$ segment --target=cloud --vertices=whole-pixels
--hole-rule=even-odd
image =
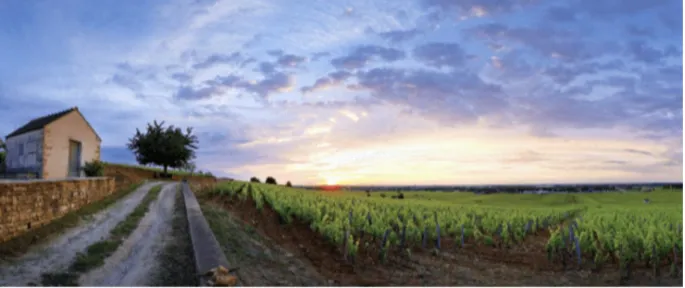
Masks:
[[[274,64],[272,63],[266,62],[262,62],[259,64],[258,71],[259,71],[264,74],[273,74],[276,70],[276,68]]]
[[[267,98],[271,94],[277,92],[285,92],[289,91],[294,87],[295,83],[295,78],[293,75],[280,72],[277,72],[272,74],[266,75],[263,79],[253,83],[252,82],[243,84],[242,83],[241,87],[250,92],[254,93],[263,98]]]
[[[640,155],[649,156],[653,156],[654,154],[648,151],[646,151],[635,149],[625,149],[625,151],[631,153]]]
[[[321,78],[317,79],[315,83],[311,86],[305,86],[301,88],[301,92],[304,94],[310,93],[323,90],[333,86],[339,85],[341,84],[352,76],[351,72],[343,71],[335,71],[337,72],[332,72],[326,77]]]
[[[305,57],[298,56],[290,54],[285,54],[287,55],[282,55],[278,58],[277,62],[280,66],[287,67],[296,67],[303,63],[307,60]]]
[[[540,26],[535,28],[525,27],[519,27],[513,28],[500,23],[490,23],[478,25],[463,30],[469,39],[480,39],[484,41],[500,43],[504,42],[524,46],[538,53],[543,57],[553,57],[568,62],[577,62],[603,56],[620,48],[619,46],[608,41],[601,41],[593,42],[581,40],[580,31],[576,32],[571,30],[552,26]]]
[[[368,90],[374,97],[390,102],[409,106],[415,108],[424,116],[435,119],[447,125],[452,125],[478,122],[479,118],[505,112],[509,104],[499,86],[485,82],[478,76],[469,72],[458,72],[444,73],[425,70],[408,70],[384,68],[375,68],[368,71],[357,73],[358,83],[350,86],[355,89]]]
[[[396,30],[378,33],[378,34],[382,39],[386,40],[391,43],[396,44],[405,42],[413,39],[422,33],[416,28],[411,29],[403,30]]]
[[[325,57],[329,57],[331,54],[328,52],[316,52],[318,53],[314,53],[311,58],[312,58],[312,61],[317,61]]]
[[[665,50],[658,49],[650,46],[647,42],[635,40],[628,43],[626,49],[627,54],[635,60],[646,63],[660,63],[664,58],[669,57],[675,57],[682,56],[682,51],[681,51],[674,47],[670,47]]]
[[[655,37],[654,31],[652,28],[648,27],[642,27],[634,25],[628,25],[626,28],[626,33],[630,36],[635,36],[640,37],[651,38]]]
[[[468,58],[468,56],[458,43],[429,43],[416,47],[413,51],[413,57],[428,66],[438,68],[448,67],[454,69],[464,66],[464,65]]]
[[[221,64],[237,64],[243,61],[242,55],[238,52],[236,52],[229,55],[215,54],[210,56],[203,61],[199,63],[194,64],[193,67],[195,69],[206,69],[213,66]]]
[[[436,8],[444,14],[450,14],[454,13],[460,16],[475,16],[479,17],[486,16],[493,16],[504,13],[513,11],[520,8],[528,6],[537,2],[533,0],[474,0],[462,1],[440,0],[421,0],[422,4],[426,7],[432,8]]]
[[[143,88],[143,84],[135,79],[136,78],[124,76],[120,74],[115,74],[107,81],[109,82],[129,89],[133,91],[137,91]]]
[[[363,68],[370,62],[374,60],[381,60],[387,62],[392,62],[404,59],[406,55],[404,52],[396,49],[370,45],[363,45],[365,46],[360,46],[353,50],[349,55],[332,59],[330,63],[336,68],[350,70]]]

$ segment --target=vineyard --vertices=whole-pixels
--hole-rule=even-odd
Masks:
[[[267,205],[277,213],[281,224],[288,224],[296,219],[303,222],[338,248],[343,261],[353,263],[361,257],[372,258],[383,264],[390,257],[410,257],[416,249],[438,255],[445,251],[458,253],[486,247],[498,256],[509,251],[524,255],[536,252],[526,243],[530,238],[545,239],[544,256],[552,267],[597,271],[607,266],[619,267],[622,279],[630,278],[632,269],[650,269],[654,276],[666,275],[677,276],[682,268],[682,191],[656,191],[648,194],[652,202],[647,204],[642,201],[645,194],[637,192],[578,195],[569,194],[551,195],[498,195],[476,196],[470,193],[407,193],[405,201],[355,192],[323,192],[290,188],[281,186],[239,182],[221,183],[211,192],[214,196],[250,200],[260,211]]]

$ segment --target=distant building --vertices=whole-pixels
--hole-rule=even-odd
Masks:
[[[100,160],[100,151],[101,139],[93,128],[76,107],[70,109],[38,118],[32,120],[6,136],[7,153],[6,158],[6,174],[11,177],[33,174],[36,178],[49,179],[55,179],[71,177],[79,177],[83,175],[82,168],[85,161]]]

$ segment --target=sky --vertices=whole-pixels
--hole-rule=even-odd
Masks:
[[[279,182],[291,181],[295,185],[318,184],[497,184],[683,181],[682,0],[462,0],[299,0],[126,0],[0,0],[0,135],[7,135],[30,119],[77,106],[102,138],[102,161],[136,163],[126,146],[128,139],[154,119],[180,127],[192,127],[200,140],[195,161],[200,170],[238,179],[275,177]]]

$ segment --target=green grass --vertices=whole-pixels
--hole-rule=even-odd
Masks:
[[[80,274],[87,272],[104,264],[105,259],[113,254],[124,241],[136,228],[147,212],[150,205],[158,196],[162,188],[162,183],[150,189],[143,199],[133,211],[111,231],[108,239],[102,240],[88,246],[84,253],[79,253],[66,272],[62,273],[46,273],[42,275],[41,285],[45,286],[76,286],[76,282]]]
[[[163,172],[163,168],[159,167],[153,167],[136,165],[122,164],[116,163],[102,162],[107,166],[118,166],[132,168],[140,169],[149,171],[158,172]],[[174,175],[183,176],[188,176],[192,173],[185,171],[170,168],[168,168],[167,173]],[[213,176],[202,174],[196,172],[192,174],[192,176],[201,177],[213,177]]]
[[[191,237],[189,231],[187,218],[181,185],[178,185],[178,189],[176,193],[176,199],[174,209],[174,215],[172,221],[172,235],[158,257],[158,261],[159,265],[153,273],[152,282],[149,286],[170,286],[174,287],[185,286],[196,286],[198,283]]]
[[[99,201],[88,204],[77,210],[69,213],[60,218],[54,220],[47,224],[29,231],[21,235],[0,244],[0,258],[4,259],[23,254],[33,245],[44,241],[55,235],[60,233],[69,228],[78,226],[82,219],[90,216],[110,206],[137,189],[143,183],[138,183],[117,191]]]

